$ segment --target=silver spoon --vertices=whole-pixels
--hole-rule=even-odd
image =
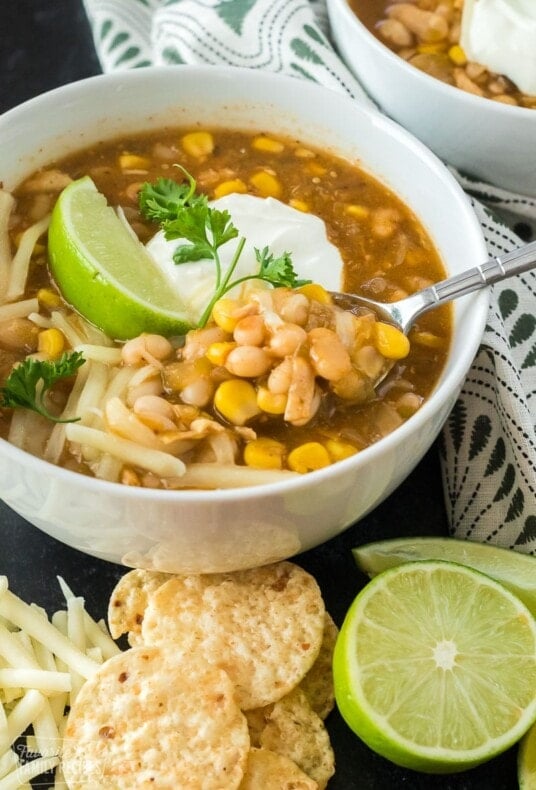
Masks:
[[[331,292],[337,305],[349,310],[364,307],[374,311],[381,320],[395,325],[406,335],[419,316],[440,305],[513,276],[530,270],[536,266],[536,240],[499,257],[490,257],[485,263],[448,278],[413,294],[401,300],[390,303],[383,303],[355,294]]]

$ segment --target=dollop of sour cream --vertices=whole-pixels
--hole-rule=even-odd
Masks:
[[[514,82],[521,92],[531,95],[536,95],[536,0],[465,0],[463,10],[460,43],[468,59],[484,65],[493,72],[505,75]]]
[[[221,246],[219,252],[223,272],[227,272],[240,238],[245,237],[246,241],[231,280],[257,272],[259,267],[254,254],[255,247],[260,250],[267,246],[276,258],[286,252],[291,253],[293,267],[298,277],[320,283],[329,290],[341,290],[343,262],[338,250],[327,238],[325,224],[320,218],[293,208],[273,198],[263,198],[242,194],[232,194],[211,202],[212,207],[229,212],[233,223],[239,232],[239,236]],[[146,245],[146,249],[184,305],[192,323],[197,323],[215,290],[216,284],[216,270],[214,261],[205,259],[190,263],[174,264],[173,253],[182,240],[166,241],[163,231],[159,231]],[[233,295],[234,288],[227,295]]]

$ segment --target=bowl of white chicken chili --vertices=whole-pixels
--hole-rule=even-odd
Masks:
[[[317,85],[254,71],[211,67],[174,67],[95,77],[42,95],[0,118],[0,224],[5,259],[0,310],[0,496],[39,529],[84,552],[129,566],[176,572],[215,572],[255,566],[289,557],[331,538],[374,508],[407,476],[434,441],[453,404],[480,341],[488,306],[485,294],[474,295],[419,319],[407,338],[371,313],[353,314],[336,305],[329,292],[347,290],[390,302],[486,259],[484,240],[470,204],[445,167],[417,140],[387,119]]]
[[[529,0],[364,0],[328,0],[329,16],[336,45],[343,59],[381,110],[419,138],[445,162],[459,169],[463,174],[523,195],[536,196],[536,164],[533,153],[536,130],[536,53],[533,43],[536,32],[536,6]]]

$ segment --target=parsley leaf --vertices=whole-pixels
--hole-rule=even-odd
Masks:
[[[222,245],[239,236],[239,231],[234,225],[228,211],[222,211],[209,206],[206,196],[196,194],[196,180],[185,169],[179,166],[187,178],[187,183],[177,184],[169,179],[160,178],[154,185],[145,183],[140,193],[140,210],[146,218],[160,222],[167,240],[180,239],[187,241],[178,245],[173,255],[173,260],[177,264],[205,259],[214,260],[216,269],[216,283],[215,292],[199,321],[199,327],[205,326],[218,299],[238,284],[250,279],[260,279],[276,287],[297,287],[311,281],[299,279],[294,271],[290,253],[286,252],[276,258],[266,246],[262,251],[254,250],[259,269],[256,273],[232,280],[232,276],[244,247],[245,237],[240,237],[229,267],[223,276],[218,250]]]
[[[292,264],[291,255],[289,252],[285,252],[280,256],[275,258],[273,253],[270,252],[267,246],[261,251],[255,248],[255,255],[260,267],[257,278],[265,281],[277,287],[284,286],[290,288],[296,288],[311,282],[310,280],[302,279],[298,278]]]
[[[173,260],[177,264],[205,259],[214,260],[217,266],[218,278],[218,284],[221,276],[221,267],[217,250],[225,243],[238,236],[238,230],[232,223],[229,212],[210,208],[206,205],[205,207],[198,206],[182,209],[175,220],[162,224],[167,239],[180,238],[188,239],[192,244],[182,244],[177,247],[173,255]]]
[[[154,221],[161,221],[170,220],[174,218],[176,214],[176,209],[178,205],[183,205],[188,196],[189,188],[187,184],[178,184],[174,181],[170,179],[160,178],[154,186],[146,182],[142,188],[139,195],[140,207],[142,213],[145,217]]]
[[[10,408],[28,408],[55,422],[74,422],[81,418],[65,420],[58,419],[48,411],[44,403],[45,396],[48,390],[59,380],[73,375],[76,371],[85,361],[81,352],[65,352],[58,360],[50,361],[44,361],[31,358],[25,359],[12,370],[6,381],[4,386],[0,388],[0,406]]]
[[[146,218],[157,222],[164,223],[175,219],[179,210],[185,206],[194,206],[198,204],[206,204],[206,195],[196,195],[196,180],[183,168],[179,166],[187,178],[187,183],[180,183],[168,178],[160,178],[153,184],[147,182],[143,184],[139,194],[140,211]]]

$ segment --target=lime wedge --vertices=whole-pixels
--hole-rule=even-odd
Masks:
[[[353,556],[359,568],[366,574],[371,577],[391,567],[410,561],[435,559],[456,562],[471,567],[488,575],[502,584],[522,600],[536,617],[536,557],[511,550],[474,542],[449,538],[422,537],[424,538],[400,538],[370,543],[353,549]]]
[[[518,780],[520,790],[536,790],[536,725],[534,725],[522,739],[518,753]]]
[[[114,339],[124,340],[146,332],[162,334],[167,336],[184,333],[189,327],[184,305],[155,265],[143,246],[125,226],[88,176],[71,183],[60,195],[53,211],[48,237],[49,258],[51,272],[65,300],[86,319]]]
[[[409,563],[384,571],[367,584],[350,607],[336,644],[334,656],[334,681],[337,704],[348,725],[370,748],[401,766],[433,773],[453,772],[468,769],[499,754],[522,737],[536,719],[536,622],[524,604],[496,581],[474,570],[454,563],[430,561]]]

